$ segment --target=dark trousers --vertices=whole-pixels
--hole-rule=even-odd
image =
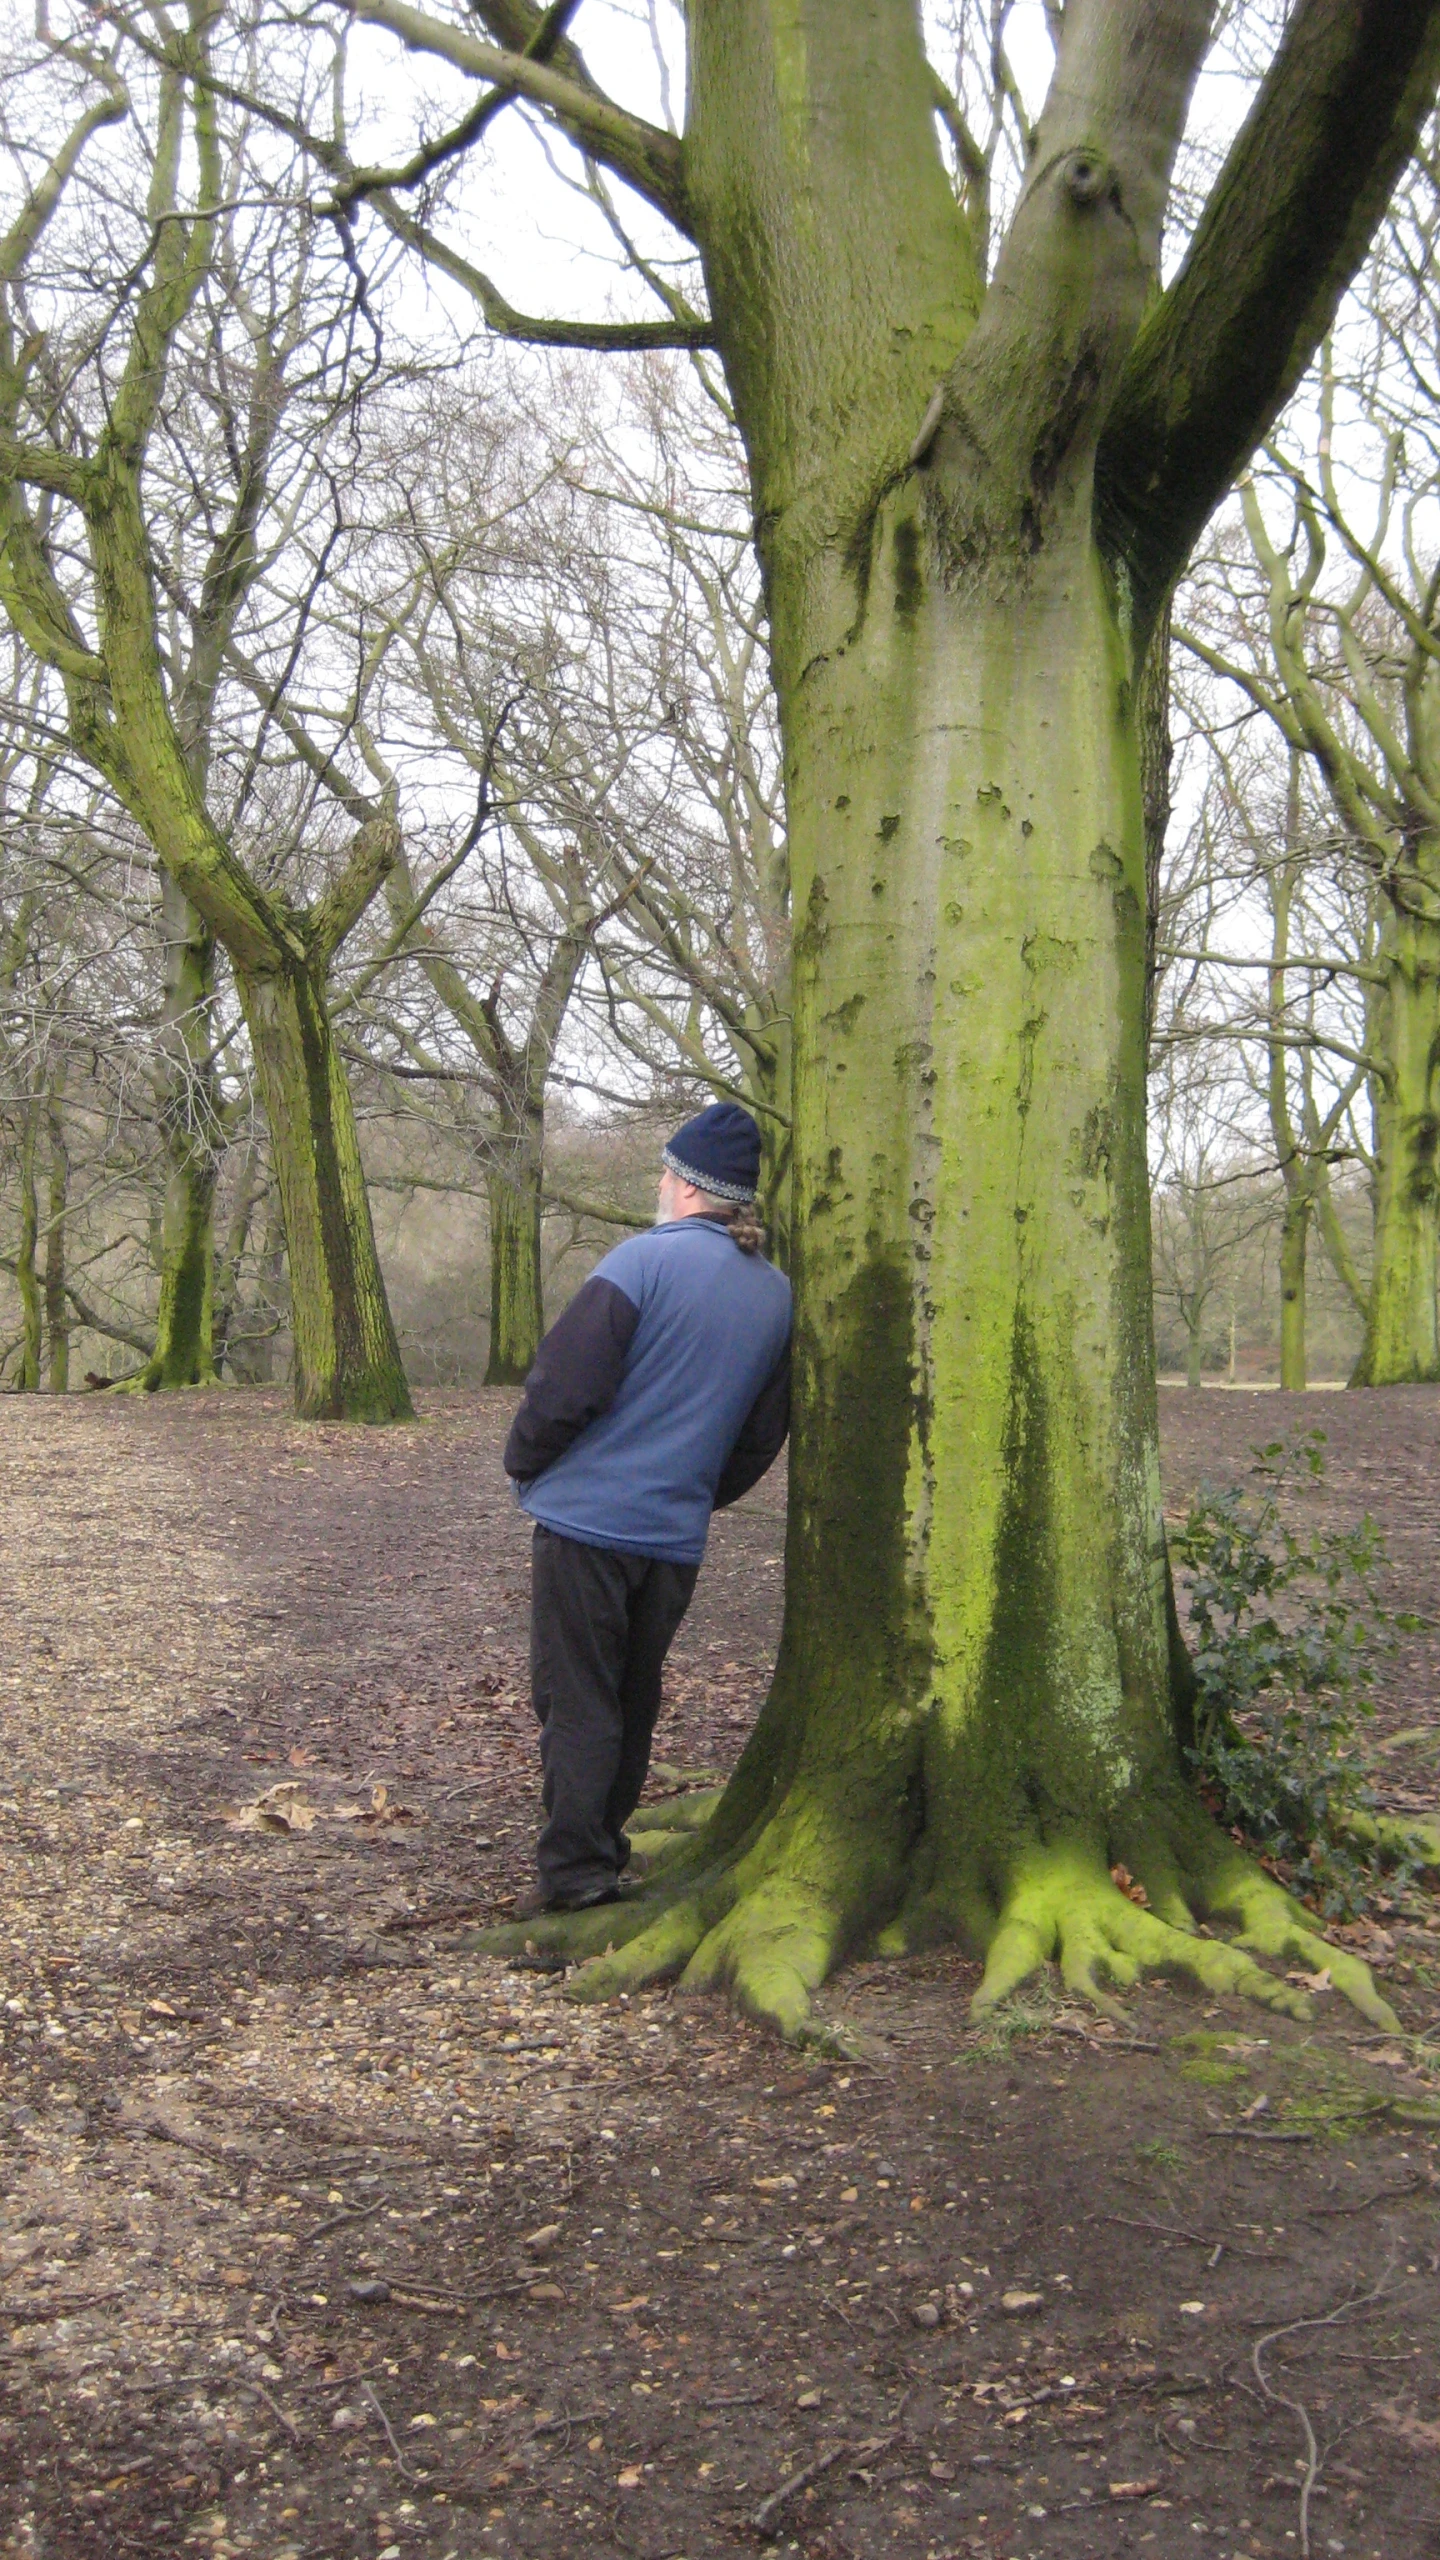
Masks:
[[[660,1703],[662,1664],[692,1597],[699,1567],[598,1548],[572,1540],[537,1524],[533,1542],[531,1646],[532,1701],[541,1727],[542,1797],[546,1819],[536,1849],[541,1888],[549,1898],[584,1899],[613,1886],[629,1852],[622,1831],[643,1790]]]

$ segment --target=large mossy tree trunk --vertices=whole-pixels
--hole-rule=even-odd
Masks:
[[[1402,911],[1393,918],[1381,949],[1387,973],[1370,1024],[1382,1060],[1375,1081],[1374,1255],[1363,1346],[1350,1384],[1369,1387],[1440,1380],[1440,1333],[1437,1329],[1437,1245],[1440,1241],[1440,916]]]
[[[784,1631],[773,1690],[719,1808],[633,1908],[551,1926],[558,1943],[616,1950],[577,1978],[595,1996],[680,1966],[799,2033],[815,1986],[857,1940],[897,1950],[953,1930],[986,1955],[985,2003],[1051,1957],[1087,1993],[1158,1963],[1293,2009],[1301,1997],[1253,1958],[1317,1951],[1308,1920],[1204,1816],[1183,1763],[1189,1699],[1169,1582],[1160,1495],[1145,1141],[1146,840],[1136,697],[1149,639],[1191,539],[1286,385],[1357,246],[1325,100],[1375,66],[1378,28],[1329,0],[1299,10],[1176,287],[1154,299],[1164,193],[1210,11],[1178,0],[1072,0],[1020,204],[987,291],[932,135],[933,89],[910,0],[853,8],[693,0],[685,181],[755,491],[783,733],[795,927],[794,1236],[796,1375]],[[1415,58],[1435,23],[1420,13],[1370,115],[1368,183],[1404,112],[1416,129]],[[1198,1914],[1236,1922],[1243,1945],[1198,1935]],[[1280,292],[1297,337],[1259,327]],[[1119,1863],[1147,1888],[1143,1910],[1111,1881]],[[1353,1994],[1381,2013],[1360,1967],[1341,1964]]]

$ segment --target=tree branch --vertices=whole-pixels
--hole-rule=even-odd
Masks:
[[[473,77],[483,79],[546,110],[563,129],[661,211],[681,232],[690,233],[680,144],[676,137],[619,107],[586,78],[575,78],[524,52],[511,52],[480,42],[460,28],[408,5],[408,0],[348,0],[354,17],[384,27],[409,49],[432,54]]]
[[[1256,101],[1206,205],[1184,265],[1139,332],[1102,438],[1097,465],[1097,502],[1104,539],[1130,564],[1142,623],[1159,608],[1206,520],[1304,373],[1361,258],[1434,98],[1440,71],[1440,0],[1299,0]]]

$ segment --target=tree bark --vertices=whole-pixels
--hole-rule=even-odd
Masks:
[[[159,1286],[154,1349],[141,1371],[125,1383],[131,1391],[150,1392],[213,1384],[217,1379],[212,1340],[213,1280],[213,1207],[222,1130],[212,1054],[215,939],[174,880],[162,875],[161,924],[164,941],[164,1033],[167,1082],[162,1109],[168,1164],[159,1236]]]
[[[1383,946],[1388,972],[1372,1024],[1384,1064],[1377,1080],[1374,1258],[1364,1340],[1351,1385],[1369,1387],[1440,1380],[1440,1336],[1437,1332],[1437,1238],[1440,1232],[1440,923],[1421,912],[1396,915]]]
[[[259,1147],[250,1140],[241,1149],[222,1253],[217,1258],[213,1293],[212,1346],[217,1373],[224,1370],[238,1299],[240,1269],[254,1215],[266,1188]]]
[[[299,963],[257,976],[236,970],[268,1121],[289,1256],[296,1412],[302,1417],[378,1422],[409,1417],[413,1412],[376,1247],[352,1098],[327,1011],[324,967]]]
[[[1281,1305],[1280,1340],[1280,1384],[1283,1390],[1304,1390],[1307,1385],[1306,1300],[1308,1245],[1312,1203],[1307,1190],[1287,1186],[1282,1218],[1279,1261]]]
[[[47,1381],[50,1393],[64,1394],[68,1389],[72,1307],[67,1293],[65,1268],[69,1162],[60,1089],[53,1085],[46,1105],[49,1158],[44,1288],[47,1352]]]
[[[544,1328],[541,1247],[541,1221],[544,1162],[543,1107],[532,1102],[504,1111],[486,1173],[490,1231],[490,1339],[485,1381],[486,1385],[521,1383],[533,1364]]]
[[[39,1223],[36,1166],[39,1105],[32,1099],[25,1105],[21,1128],[20,1157],[20,1224],[14,1273],[21,1304],[22,1332],[15,1386],[19,1392],[37,1393],[40,1382],[42,1338],[42,1297],[37,1265]]]

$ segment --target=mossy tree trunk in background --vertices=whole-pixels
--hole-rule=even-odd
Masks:
[[[489,1209],[490,1335],[485,1384],[513,1384],[525,1379],[544,1331],[542,1245],[545,1095],[567,1010],[591,943],[596,910],[578,848],[568,848],[542,872],[562,913],[559,930],[541,970],[523,1029],[512,1030],[507,1023],[504,984],[498,979],[481,994],[444,950],[442,938],[425,918],[426,893],[418,894],[402,849],[398,845],[386,886],[393,923],[485,1071],[494,1123],[485,1140],[485,1179]]]
[[[544,1330],[541,1245],[543,1193],[543,1117],[523,1118],[519,1129],[507,1129],[502,1120],[485,1173],[490,1221],[490,1336],[486,1384],[519,1383],[529,1371]]]
[[[72,1326],[70,1303],[66,1287],[66,1231],[69,1179],[69,1160],[63,1109],[63,1079],[56,1079],[47,1098],[48,1190],[44,1269],[47,1381],[50,1392],[64,1394],[69,1386],[69,1357]]]
[[[1436,10],[1301,0],[1173,286],[1155,291],[1167,180],[1211,15],[1194,0],[1071,0],[1022,198],[987,291],[934,140],[934,88],[910,2],[692,0],[689,109],[678,202],[702,249],[717,337],[752,471],[784,739],[795,933],[794,1244],[797,1373],[783,1641],[771,1696],[719,1809],[632,1906],[530,1929],[578,1951],[625,1939],[575,1984],[596,1996],[678,1968],[801,2033],[813,1989],[857,1940],[900,1951],[952,1931],[985,1952],[984,2004],[1054,1956],[1079,1991],[1167,1965],[1294,2010],[1303,1997],[1255,1957],[1320,1960],[1310,1922],[1205,1816],[1189,1782],[1160,1499],[1145,1143],[1146,874],[1136,692],[1151,631],[1197,532],[1311,354],[1425,111],[1440,58]],[[1336,1981],[1383,2017],[1363,1968],[1325,1951]],[[1197,1935],[1199,1913],[1237,1923],[1239,1943]],[[1142,1910],[1110,1880],[1119,1861],[1148,1889]],[[396,0],[373,0],[369,15],[429,28]]]
[[[166,875],[161,884],[160,923],[164,947],[164,1030],[168,1055],[161,1109],[168,1163],[159,1233],[159,1288],[153,1353],[127,1387],[144,1391],[169,1390],[216,1382],[212,1337],[214,1248],[213,1211],[222,1128],[211,1047],[213,1036],[214,937],[176,883]]]
[[[1332,1134],[1367,1072],[1374,1127],[1372,1271],[1367,1293],[1329,1198],[1324,1151],[1302,1130],[1298,1140],[1311,1162],[1280,1152],[1288,1188],[1308,1183],[1323,1237],[1342,1282],[1365,1319],[1364,1340],[1350,1385],[1372,1387],[1440,1379],[1437,1282],[1440,1199],[1440,842],[1436,829],[1436,741],[1440,734],[1440,663],[1433,644],[1433,597],[1407,546],[1404,575],[1417,579],[1413,598],[1396,570],[1345,521],[1346,492],[1335,481],[1330,436],[1324,432],[1305,467],[1273,451],[1270,487],[1289,482],[1291,538],[1276,537],[1254,482],[1242,492],[1246,531],[1264,583],[1266,648],[1252,644],[1249,659],[1193,633],[1187,643],[1210,669],[1236,683],[1278,729],[1291,752],[1290,833],[1298,827],[1297,767],[1304,758],[1324,784],[1349,862],[1365,874],[1379,930],[1358,974],[1366,984],[1365,1060],[1325,1124]],[[1404,435],[1383,406],[1385,366],[1359,390],[1373,405],[1368,422],[1387,443],[1400,488],[1387,481],[1385,510],[1415,505],[1404,484]],[[1338,536],[1349,587],[1337,598],[1322,574],[1330,535]],[[1336,381],[1328,359],[1321,376],[1321,428],[1333,413]],[[1279,874],[1286,897],[1292,865]]]
[[[1280,1309],[1280,1387],[1289,1390],[1304,1390],[1307,1385],[1307,1263],[1312,1204],[1307,1194],[1286,1188],[1279,1247]]]
[[[21,1310],[21,1335],[15,1385],[19,1392],[35,1393],[40,1385],[42,1338],[42,1297],[37,1265],[39,1226],[37,1179],[37,1143],[40,1106],[32,1097],[24,1107],[20,1131],[19,1166],[19,1231],[14,1269]]]
[[[412,1410],[378,1260],[349,1089],[327,1012],[326,985],[339,947],[381,885],[399,843],[393,793],[372,803],[347,795],[357,828],[348,861],[323,895],[303,908],[252,878],[210,812],[205,786],[209,709],[237,607],[254,577],[268,445],[283,390],[278,375],[250,403],[251,445],[209,566],[196,661],[171,693],[159,645],[144,468],[176,341],[214,269],[224,188],[217,102],[206,81],[211,15],[204,0],[190,0],[184,27],[162,34],[147,208],[153,227],[146,275],[115,320],[112,345],[125,344],[102,427],[90,452],[45,443],[26,399],[30,346],[11,298],[93,132],[131,112],[131,99],[113,65],[89,65],[103,95],[83,113],[0,247],[0,598],[22,640],[65,683],[71,746],[100,773],[143,831],[167,877],[232,961],[272,1139],[290,1257],[296,1410],[303,1416],[380,1420]],[[209,1358],[210,1251],[200,1274],[200,1203],[195,1192],[172,1224],[176,1364]],[[62,498],[85,535],[95,645],[77,617],[50,555],[45,500]],[[199,212],[181,210],[180,179],[193,160]]]
[[[1440,1381],[1440,1333],[1437,1329],[1437,1244],[1440,1240],[1440,848],[1430,847],[1423,871],[1428,906],[1400,907],[1390,918],[1380,947],[1385,977],[1370,1019],[1379,1056],[1374,1080],[1374,1258],[1364,1341],[1351,1385],[1371,1386]]]
[[[265,1176],[258,1144],[252,1139],[241,1145],[223,1245],[216,1257],[212,1325],[213,1354],[217,1370],[223,1370],[238,1307],[241,1269],[256,1211],[265,1193]]]

